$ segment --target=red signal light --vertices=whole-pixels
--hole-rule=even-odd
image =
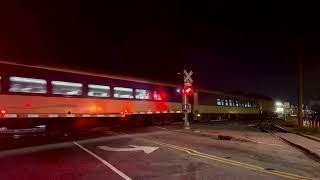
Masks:
[[[187,95],[191,95],[193,90],[191,86],[185,86],[182,92]]]

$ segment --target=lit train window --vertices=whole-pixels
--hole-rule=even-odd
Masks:
[[[52,86],[52,92],[53,94],[66,95],[70,96],[75,95],[82,95],[82,86],[84,86],[80,83],[67,82],[61,81],[53,81],[51,82]]]
[[[221,99],[221,105],[224,106],[225,104],[223,99]]]
[[[225,100],[225,106],[229,106],[228,100]]]
[[[233,101],[231,100],[229,100],[229,106],[234,106],[233,103]]]
[[[137,99],[151,99],[152,96],[150,95],[152,94],[151,91],[142,89],[136,89],[135,92],[136,92],[135,97]]]
[[[133,98],[133,89],[131,88],[117,87],[112,88],[114,89],[114,92],[113,97],[118,98]]]
[[[158,92],[156,91],[154,91],[153,96],[154,96],[154,100],[162,100],[162,98]]]
[[[9,91],[12,92],[32,93],[38,93],[43,94],[47,93],[47,81],[42,79],[27,78],[21,77],[12,76],[11,78],[10,76],[10,86]]]
[[[99,85],[89,84],[88,87],[88,94],[86,95],[93,97],[110,97],[110,86]]]
[[[220,106],[222,105],[221,100],[222,99],[217,99],[217,105]]]

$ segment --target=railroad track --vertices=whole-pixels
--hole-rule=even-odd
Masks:
[[[259,125],[260,130],[264,132],[266,132],[270,134],[274,137],[285,143],[298,150],[305,154],[306,156],[315,161],[319,163],[320,163],[320,156],[316,153],[294,142],[290,141],[287,139],[277,135],[276,132],[282,132],[295,134],[304,138],[306,138],[315,141],[315,143],[319,143],[320,141],[317,139],[297,133],[291,132],[284,129],[272,123],[269,123],[266,128],[265,126]]]
[[[295,135],[303,136],[301,137],[307,138],[314,141],[320,142],[320,140],[316,138],[311,137],[303,134],[287,130],[273,123],[271,125],[275,128],[283,132],[297,134]]]

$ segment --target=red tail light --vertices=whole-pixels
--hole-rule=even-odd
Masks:
[[[6,110],[1,110],[0,112],[2,115],[6,114]]]

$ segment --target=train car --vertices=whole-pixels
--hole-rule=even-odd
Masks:
[[[271,98],[265,97],[260,97],[248,95],[235,94],[217,91],[199,90],[194,94],[194,98],[193,114],[195,115],[195,119],[200,120],[200,119],[204,120],[213,119],[238,119],[259,118],[263,113],[265,117],[266,116],[273,116],[275,110],[274,106],[274,102]]]
[[[0,118],[5,119],[45,119],[110,118],[122,118],[127,117],[131,121],[139,119],[139,120],[155,122],[160,124],[164,121],[181,121],[182,99],[181,91],[177,85],[144,80],[140,79],[80,71],[42,66],[26,65],[8,62],[0,62]],[[263,112],[270,114],[274,111],[274,104],[272,99],[259,98],[252,96],[235,94],[216,91],[210,91],[201,89],[194,92],[194,95],[190,98],[192,106],[192,119],[237,119],[250,117],[254,118]]]
[[[177,86],[132,78],[85,72],[59,68],[25,65],[7,62],[0,62],[0,110],[2,118],[75,118],[80,117],[84,118],[95,117],[113,117],[146,116],[169,114],[173,117],[180,117],[181,109],[181,94],[177,92]]]

